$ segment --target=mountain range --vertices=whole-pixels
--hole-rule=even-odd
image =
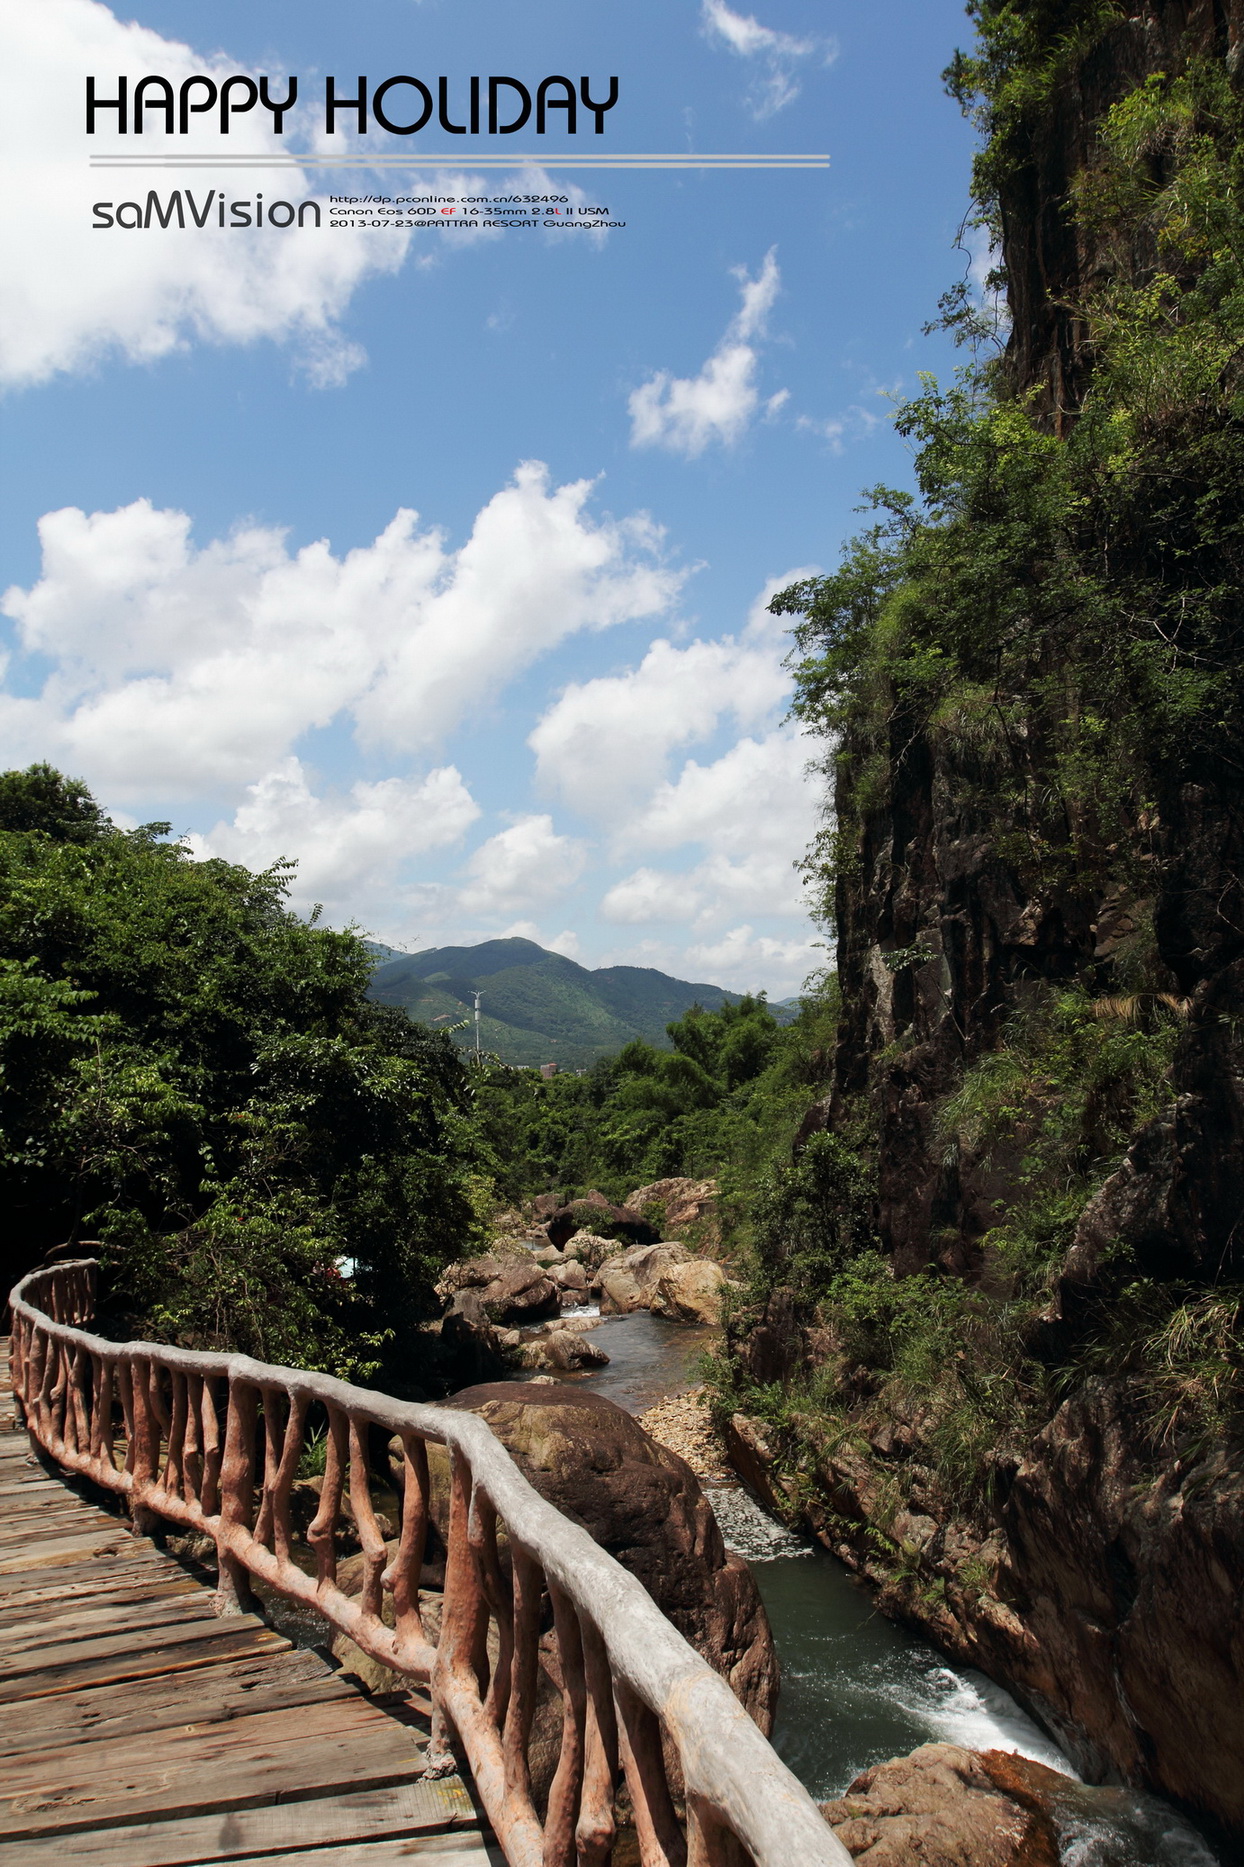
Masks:
[[[481,993],[480,1045],[511,1064],[581,1069],[638,1037],[668,1049],[665,1025],[698,1004],[711,1011],[741,996],[710,984],[681,981],[654,969],[621,965],[591,970],[524,938],[503,938],[467,947],[434,948],[406,956],[379,947],[369,993],[376,1001],[403,1007],[412,1018],[436,1028],[452,1027],[469,1017],[469,1026],[452,1034],[463,1048],[474,1046],[474,993]]]

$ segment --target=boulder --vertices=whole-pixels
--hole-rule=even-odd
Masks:
[[[663,1237],[668,1237],[687,1227],[714,1216],[719,1185],[715,1179],[697,1180],[685,1177],[672,1177],[638,1188],[627,1196],[626,1205],[658,1228]]]
[[[466,1292],[476,1293],[489,1320],[494,1322],[525,1321],[553,1312],[557,1306],[556,1287],[531,1252],[524,1249],[503,1257],[491,1256],[457,1262],[447,1266],[437,1286],[438,1293],[454,1301]]]
[[[483,1288],[500,1277],[510,1267],[511,1259],[508,1255],[491,1255],[472,1259],[457,1261],[446,1266],[436,1286],[437,1293],[443,1297],[451,1297],[460,1290]]]
[[[609,1364],[609,1356],[592,1342],[581,1332],[565,1328],[554,1328],[534,1340],[523,1344],[522,1353],[522,1365],[534,1369],[554,1368],[567,1373]]]
[[[790,1501],[780,1489],[774,1476],[775,1454],[759,1422],[741,1413],[735,1413],[727,1423],[724,1436],[729,1462],[746,1486],[766,1507],[785,1519],[789,1515]]]
[[[585,1230],[634,1242],[654,1242],[660,1234],[639,1214],[626,1207],[615,1206],[598,1191],[594,1190],[554,1212],[548,1218],[545,1228],[550,1242],[562,1248],[578,1231]]]
[[[607,1261],[598,1274],[603,1310],[624,1314],[642,1308],[652,1308],[662,1276],[674,1267],[691,1261],[691,1255],[684,1246],[674,1242],[665,1242],[652,1245],[634,1246]]]
[[[501,1332],[496,1329],[484,1309],[479,1289],[465,1288],[454,1294],[441,1323],[441,1338],[459,1372],[459,1378],[490,1378],[504,1370],[506,1351]]]
[[[596,1272],[607,1261],[621,1254],[626,1247],[623,1241],[587,1231],[582,1231],[574,1234],[572,1241],[573,1250],[560,1256],[559,1261],[565,1263],[570,1256],[582,1264],[589,1274]]]
[[[661,1273],[650,1306],[653,1312],[682,1322],[720,1327],[723,1297],[729,1281],[720,1265],[710,1260],[695,1260],[673,1265]]]
[[[712,1510],[688,1464],[651,1439],[630,1415],[605,1397],[572,1386],[500,1383],[466,1390],[447,1404],[478,1412],[498,1435],[533,1486],[562,1512],[588,1529],[597,1542],[640,1579],[670,1620],[729,1683],[765,1734],[771,1730],[777,1702],[779,1673],[771,1631],[754,1579],[742,1558],[726,1551]]]
[[[480,1290],[480,1301],[489,1320],[495,1323],[520,1323],[534,1321],[555,1313],[561,1307],[558,1285],[537,1265],[529,1263],[507,1266],[500,1275]]]
[[[1061,1857],[1051,1800],[1067,1780],[1041,1765],[999,1752],[980,1754],[947,1744],[928,1744],[906,1757],[875,1766],[857,1777],[844,1796],[820,1808],[849,1854],[873,1867],[1057,1867]]]
[[[547,1267],[547,1273],[551,1280],[567,1295],[581,1300],[586,1297],[589,1283],[589,1278],[581,1262],[576,1258],[570,1258],[561,1263]]]

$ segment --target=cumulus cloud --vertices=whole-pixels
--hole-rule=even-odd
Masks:
[[[367,918],[371,912],[391,911],[391,901],[411,860],[457,842],[481,813],[456,767],[436,768],[421,779],[388,778],[375,782],[355,782],[344,796],[316,796],[300,759],[291,756],[247,788],[247,799],[230,821],[221,821],[206,835],[186,839],[196,857],[218,856],[260,870],[285,857],[298,863],[290,897],[298,908],[322,902],[332,918]]]
[[[669,755],[680,746],[709,739],[724,716],[732,714],[743,729],[770,714],[789,691],[789,681],[773,653],[764,646],[728,639],[694,642],[683,649],[657,639],[635,671],[568,686],[529,736],[541,781],[581,811],[617,825],[634,812],[638,800],[663,778]]]
[[[770,249],[757,276],[752,278],[743,267],[733,271],[741,286],[741,305],[718,346],[694,378],[678,378],[662,370],[632,392],[629,401],[632,446],[660,446],[694,459],[713,442],[728,446],[741,439],[761,404],[756,379],[759,361],[758,340],[764,337],[767,319],[781,285],[775,249]],[[785,399],[785,391],[767,399],[767,411],[775,414]]]
[[[6,7],[1,31],[9,89],[0,134],[11,172],[24,178],[6,201],[6,289],[0,317],[0,382],[39,383],[58,371],[80,369],[110,351],[138,361],[162,356],[191,338],[242,343],[265,337],[300,342],[312,377],[324,384],[342,380],[363,354],[342,336],[336,322],[362,278],[400,267],[410,236],[370,232],[344,239],[322,231],[239,230],[215,226],[125,231],[93,227],[92,202],[135,197],[144,207],[150,185],[166,196],[177,184],[176,172],[89,171],[87,154],[136,153],[135,141],[112,128],[116,113],[101,113],[92,139],[83,132],[83,72],[163,75],[175,86],[196,72],[219,78],[243,69],[133,23],[123,24],[100,0],[40,0],[38,7]],[[233,154],[289,152],[292,117],[281,139],[271,135],[269,112],[259,109],[232,118],[227,149]],[[189,177],[197,203],[223,185],[233,200],[264,184],[208,170]],[[199,118],[187,136],[174,138],[179,153],[219,153],[222,139]],[[305,170],[283,172],[271,195],[297,202],[315,191]],[[144,124],[144,147],[154,154],[166,141],[158,113]]]
[[[527,741],[536,754],[538,780],[579,811],[625,832],[626,821],[647,821],[645,803],[668,776],[669,760],[678,749],[708,741],[731,716],[742,733],[769,724],[790,696],[790,676],[782,664],[789,644],[782,620],[768,613],[768,602],[777,590],[814,573],[805,565],[770,580],[754,602],[741,635],[693,641],[683,647],[657,638],[638,666],[622,673],[568,686],[540,720]]]
[[[828,65],[838,56],[835,41],[821,37],[800,38],[760,24],[754,16],[736,13],[722,0],[703,0],[701,17],[706,36],[743,58],[756,61],[761,68],[747,96],[753,116],[760,120],[774,115],[800,95],[797,73],[804,61],[815,56]]]
[[[373,543],[336,557],[325,539],[292,553],[279,530],[244,525],[227,538],[195,547],[188,515],[140,501],[106,514],[66,508],[41,520],[42,576],[32,588],[7,591],[2,609],[17,621],[21,647],[50,661],[53,667],[38,697],[0,696],[0,728],[18,755],[60,757],[120,801],[156,790],[169,798],[252,783],[292,754],[302,733],[344,716],[365,745],[413,754],[441,741],[471,702],[486,698],[569,635],[664,612],[678,591],[681,577],[659,562],[660,536],[646,519],[593,519],[586,480],[553,488],[542,465],[527,462],[478,514],[460,549],[402,509]]]
[[[466,866],[467,881],[457,893],[456,904],[461,914],[488,917],[511,915],[555,900],[579,879],[587,860],[583,844],[554,830],[551,815],[544,814],[524,816],[512,825],[484,842],[472,855]]]
[[[746,921],[710,938],[684,945],[662,938],[645,938],[611,949],[602,964],[657,967],[689,980],[715,983],[737,991],[767,990],[771,999],[781,999],[796,994],[810,975],[826,966],[825,944],[803,929],[779,935],[760,932]]]
[[[806,849],[818,825],[820,785],[807,772],[813,748],[803,734],[780,717],[790,693],[790,676],[783,664],[788,639],[766,606],[775,590],[812,573],[802,566],[770,581],[757,598],[741,635],[679,646],[658,639],[635,669],[567,688],[530,735],[541,780],[581,813],[597,818],[611,835],[614,856],[641,862],[607,889],[600,906],[601,919],[616,924],[679,923],[702,929],[739,915],[790,916],[807,910],[794,862]],[[679,770],[670,770],[677,753],[713,738],[732,724],[739,737],[714,759],[684,758]]]
[[[622,846],[645,851],[675,850],[698,844],[705,852],[701,860],[678,873],[643,866],[621,880],[605,895],[600,912],[606,920],[631,924],[669,920],[704,927],[736,914],[791,915],[805,910],[804,890],[793,863],[810,844],[819,816],[818,786],[807,775],[812,746],[792,728],[784,725],[761,738],[744,737],[718,759],[704,766],[688,759],[677,779],[658,786],[645,808],[626,824]]]
[[[685,949],[685,961],[704,976],[739,990],[756,990],[756,981],[769,979],[771,996],[793,996],[810,974],[824,966],[826,959],[824,943],[811,936],[781,937],[756,933],[750,924],[740,924],[715,939]]]

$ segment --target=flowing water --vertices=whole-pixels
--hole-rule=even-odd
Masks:
[[[608,1397],[632,1414],[638,1414],[670,1395],[682,1393],[695,1384],[697,1360],[716,1334],[708,1328],[689,1327],[640,1311],[629,1315],[607,1318],[588,1337],[611,1357],[608,1366],[559,1377]],[[600,1314],[597,1306],[589,1306],[563,1313],[571,1316]]]
[[[727,1544],[748,1559],[767,1608],[782,1668],[782,1687],[774,1747],[817,1799],[836,1797],[864,1768],[931,1742],[948,1742],[979,1750],[1017,1751],[1065,1774],[1068,1788],[1058,1812],[1062,1867],[1217,1867],[1217,1857],[1188,1825],[1158,1799],[1125,1790],[1084,1792],[1068,1759],[1005,1691],[977,1671],[956,1666],[930,1644],[877,1614],[867,1593],[842,1565],[813,1543],[790,1533],[740,1488],[708,1490]],[[695,1384],[697,1359],[712,1335],[641,1313],[604,1320],[591,1337],[611,1358],[609,1366],[565,1379],[606,1395],[634,1414]]]

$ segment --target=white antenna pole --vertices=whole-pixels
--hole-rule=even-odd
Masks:
[[[480,1009],[481,993],[477,990],[474,994],[475,1006],[474,1016],[475,1020],[475,1052],[478,1065],[481,1055],[481,1014]]]

